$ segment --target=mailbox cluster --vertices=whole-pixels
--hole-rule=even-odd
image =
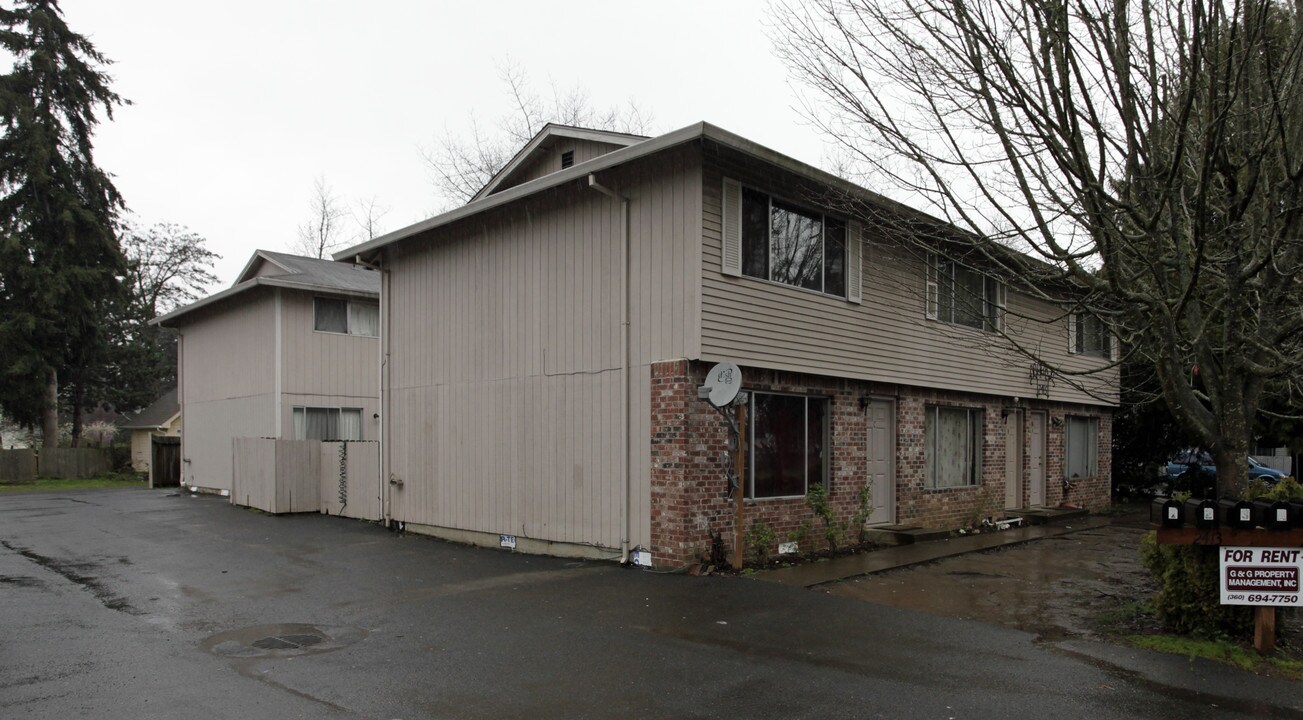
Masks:
[[[1251,501],[1224,499],[1191,498],[1183,502],[1175,499],[1157,498],[1151,504],[1151,521],[1165,528],[1195,527],[1201,530],[1222,527],[1241,529],[1263,528],[1269,530],[1288,530],[1292,528],[1303,528],[1303,502],[1261,500]]]

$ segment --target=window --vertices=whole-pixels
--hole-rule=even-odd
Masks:
[[[561,168],[564,169],[571,167],[574,163],[574,151],[572,150],[562,151],[560,158],[561,162]]]
[[[294,407],[293,412],[294,438],[300,440],[315,440],[330,441],[347,440],[358,441],[362,440],[362,410],[358,408],[336,408]]]
[[[981,479],[982,465],[983,411],[979,409],[931,406],[926,409],[925,426],[925,456],[928,488],[939,489],[979,485]]]
[[[360,336],[377,337],[379,333],[379,303],[333,298],[314,297],[314,331],[356,335]]]
[[[1071,324],[1070,333],[1070,350],[1075,354],[1085,354],[1108,359],[1112,357],[1112,337],[1106,324],[1097,316],[1086,313],[1074,313],[1068,317]]]
[[[1065,475],[1068,479],[1093,477],[1097,476],[1098,432],[1098,419],[1094,417],[1068,416],[1066,420],[1065,441]]]
[[[743,188],[742,196],[742,274],[837,296],[845,296],[847,288],[847,227],[844,221],[802,208],[754,190]]]
[[[1002,329],[1002,314],[1005,303],[1005,286],[997,280],[951,260],[934,255],[929,258],[927,272],[926,315],[930,318],[953,324],[994,332]]]
[[[825,483],[828,469],[828,398],[763,393],[751,393],[748,447],[748,498],[766,498],[805,495],[811,484]]]

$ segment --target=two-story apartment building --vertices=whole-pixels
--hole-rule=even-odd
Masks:
[[[332,440],[378,440],[379,427],[379,273],[362,267],[259,249],[252,256],[232,287],[160,317],[153,322],[178,329],[178,392],[182,428],[182,484],[196,491],[229,494],[233,480],[233,442],[236,437]]]
[[[748,522],[766,522],[783,540],[813,518],[805,500],[811,486],[823,485],[840,520],[854,515],[862,487],[871,483],[872,522],[951,527],[1013,509],[1070,502],[1097,509],[1108,502],[1111,415],[1117,392],[1108,339],[1093,323],[1014,290],[975,267],[892,238],[880,215],[909,212],[866,190],[704,122],[650,140],[549,125],[468,205],[339,253],[335,258],[381,268],[383,474],[390,480],[386,515],[411,530],[496,545],[500,534],[516,536],[519,549],[610,557],[641,547],[661,566],[687,563],[707,552],[713,535],[731,537],[733,512],[726,495],[727,425],[697,393],[711,364],[726,360],[740,365],[748,395],[747,466],[743,482]],[[1067,378],[1045,369],[1097,372]],[[1043,365],[1016,349],[1036,348]]]

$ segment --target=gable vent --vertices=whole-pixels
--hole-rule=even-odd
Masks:
[[[574,163],[574,150],[568,150],[561,153],[561,168],[564,169],[571,167]]]

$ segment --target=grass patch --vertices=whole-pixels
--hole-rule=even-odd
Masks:
[[[86,478],[59,479],[49,478],[37,478],[29,481],[0,484],[0,494],[78,490],[112,488],[147,488],[147,479],[143,473],[112,473],[104,475]]]
[[[1229,665],[1255,673],[1284,677],[1295,680],[1303,680],[1303,662],[1281,655],[1279,650],[1276,656],[1263,657],[1250,647],[1224,640],[1207,640],[1184,636],[1163,634],[1131,636],[1128,640],[1134,647],[1173,654],[1184,655],[1189,658],[1202,658]]]

